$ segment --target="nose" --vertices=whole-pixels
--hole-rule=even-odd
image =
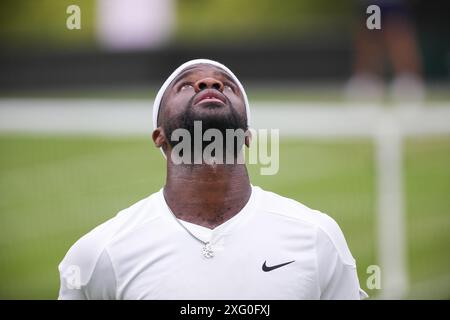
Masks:
[[[201,90],[208,89],[215,89],[221,92],[223,92],[223,90],[224,86],[222,82],[214,78],[210,77],[206,77],[197,81],[194,85],[194,88],[196,92],[200,92]]]

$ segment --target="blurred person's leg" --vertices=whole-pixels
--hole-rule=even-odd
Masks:
[[[346,86],[346,94],[348,99],[352,101],[368,100],[374,102],[379,102],[383,99],[384,93],[384,86],[382,77],[383,63],[383,56],[382,39],[379,31],[366,30],[364,22],[364,27],[360,27],[355,38],[355,45],[353,74]]]
[[[385,67],[385,60],[389,61],[393,71],[393,78],[390,88],[391,97],[394,103],[405,103],[409,105],[421,105],[424,99],[425,91],[422,76],[422,69],[421,60],[411,16],[404,0],[372,0],[358,2],[358,12],[364,17],[358,17],[357,30],[355,41],[353,75],[347,84],[346,93],[349,100],[382,101],[384,93],[384,84],[383,75]],[[367,20],[366,9],[371,4],[379,5],[381,13],[381,30],[370,30],[366,28],[365,18]]]
[[[384,66],[384,53],[383,38],[380,30],[369,30],[366,26],[366,9],[369,4],[365,5],[366,1],[357,4],[357,12],[362,15],[357,17],[356,28],[354,39],[353,74],[346,86],[346,96],[351,101],[362,101],[381,102],[384,95],[384,85],[382,77]]]
[[[413,25],[411,16],[408,9],[403,1],[395,1],[384,8],[386,12],[384,25],[385,27],[383,34],[387,49],[387,53],[393,69],[394,78],[391,84],[391,95],[394,102],[419,105],[423,102],[425,95],[425,90],[422,75],[422,65],[419,50],[416,39],[415,30]]]

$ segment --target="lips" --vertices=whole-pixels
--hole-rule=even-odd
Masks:
[[[213,89],[206,89],[197,94],[198,95],[194,98],[193,103],[194,106],[201,103],[207,103],[205,102],[220,104],[226,104],[226,99],[224,95],[217,90]]]

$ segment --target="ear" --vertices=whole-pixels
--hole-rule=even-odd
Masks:
[[[252,140],[252,132],[249,130],[248,129],[245,133],[245,144],[249,149],[250,145],[250,144]]]
[[[166,142],[167,141],[163,130],[162,127],[159,127],[155,129],[152,134],[152,138],[156,147],[158,148],[163,146]]]

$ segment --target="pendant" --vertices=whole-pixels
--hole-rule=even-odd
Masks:
[[[205,258],[210,258],[214,257],[214,252],[210,243],[208,242],[207,242],[202,249],[202,253]]]

